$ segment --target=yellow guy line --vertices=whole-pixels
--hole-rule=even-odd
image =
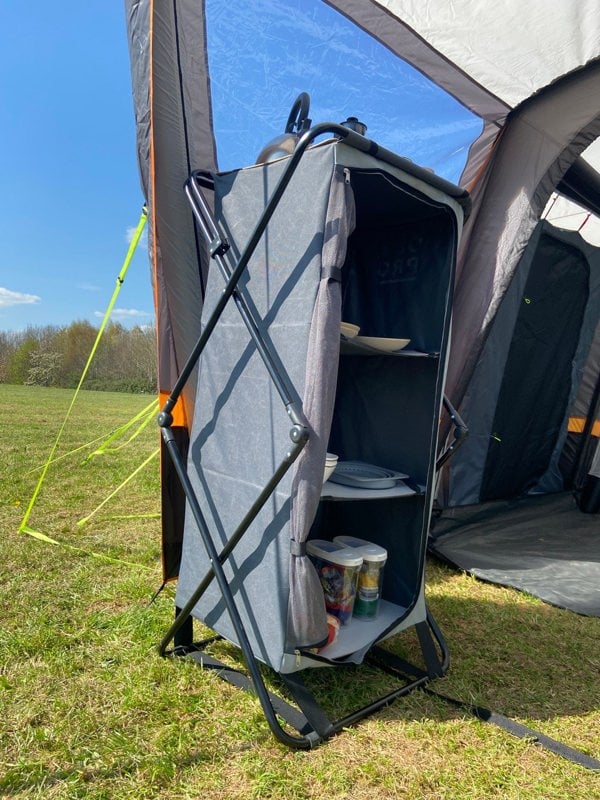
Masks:
[[[153,459],[159,454],[161,448],[158,448],[141,464],[112,492],[88,515],[77,522],[77,526],[80,527],[84,525],[113,497],[139,472]]]
[[[155,398],[149,405],[132,418],[129,422],[122,426],[109,436],[101,446],[87,456],[83,463],[85,463],[93,457],[99,455],[106,453],[115,453],[135,440],[143,431],[151,421],[153,421],[158,410],[158,398]],[[120,437],[131,427],[142,418],[142,422],[126,441],[114,447],[110,447],[111,443]]]
[[[25,532],[28,520],[63,433],[81,387],[86,376],[111,313],[116,301],[135,251],[144,229],[147,218],[147,211],[144,207],[139,221],[120,272],[116,280],[116,286],[106,311],[93,346],[70,404],[66,415],[50,453],[47,463],[44,467],[19,528],[19,532]]]
[[[72,551],[80,553],[113,563],[121,564],[147,570],[152,572],[152,568],[141,564],[107,556],[103,554],[83,549],[54,539],[44,534],[34,530],[26,526],[21,526],[20,532],[27,534],[43,542],[52,544],[62,546]]]
[[[156,398],[152,403],[140,412],[129,422],[110,433],[108,437],[104,434],[78,447],[51,460],[49,465],[53,465],[66,458],[79,452],[90,448],[99,442],[103,442],[96,450],[86,456],[82,463],[86,463],[92,456],[106,452],[115,452],[128,444],[136,438],[147,425],[154,416],[155,412],[158,408],[158,401]],[[120,436],[134,424],[141,416],[147,414],[148,416],[140,427],[128,440],[118,447],[107,449],[107,445],[115,439]],[[23,477],[43,469],[44,465],[40,464],[24,473]]]

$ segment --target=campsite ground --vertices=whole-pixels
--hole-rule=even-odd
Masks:
[[[173,591],[167,587],[152,604],[151,597],[160,584],[158,465],[156,457],[82,526],[76,523],[89,514],[158,447],[155,424],[148,425],[127,447],[82,462],[86,454],[151,402],[147,396],[83,392],[78,399],[44,479],[27,523],[31,529],[54,538],[59,544],[45,543],[18,530],[71,400],[70,391],[2,385],[4,421],[0,431],[0,558],[2,581],[0,600],[0,796],[24,798],[212,798],[216,800],[293,797],[329,800],[371,798],[530,798],[600,798],[600,777],[457,710],[437,698],[417,691],[310,752],[291,751],[278,744],[267,729],[258,702],[191,664],[160,659],[155,648],[172,620]],[[479,582],[436,563],[428,564],[428,603],[448,641],[452,662],[449,675],[431,688],[505,713],[546,734],[600,758],[600,621],[547,606],[528,596]],[[318,676],[334,714],[354,702],[371,680],[366,671],[353,683],[337,671],[320,670]],[[410,635],[396,644],[406,653],[415,645]],[[98,438],[93,446],[62,456]],[[238,658],[232,647],[224,657]]]

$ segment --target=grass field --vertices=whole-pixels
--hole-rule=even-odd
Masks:
[[[165,799],[311,798],[315,800],[408,798],[412,800],[600,798],[600,777],[536,746],[464,714],[436,698],[417,691],[310,752],[292,751],[278,744],[266,726],[258,700],[231,687],[191,663],[160,658],[155,648],[172,621],[173,591],[170,587],[149,603],[161,580],[159,537],[159,472],[156,458],[82,525],[78,525],[159,446],[154,422],[126,448],[82,462],[92,447],[74,450],[113,431],[150,403],[151,397],[82,392],[71,415],[28,520],[29,527],[60,542],[50,545],[18,530],[72,397],[68,391],[3,385],[4,417],[0,432],[0,575],[0,798]],[[478,582],[435,563],[428,564],[428,602],[448,642],[453,664],[447,677],[431,686],[441,692],[494,709],[600,758],[600,619],[585,618],[543,604],[523,594]],[[337,670],[326,670],[333,705],[347,699],[337,686]]]

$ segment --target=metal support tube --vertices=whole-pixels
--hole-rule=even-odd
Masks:
[[[275,387],[290,416],[295,423],[306,427],[306,422],[293,396],[293,388],[282,364],[277,364],[273,354],[265,343],[259,329],[259,319],[254,315],[236,284],[230,294],[269,373]],[[186,192],[195,217],[207,240],[220,243],[213,257],[226,282],[226,288],[233,281],[237,268],[229,264],[227,260],[232,255],[227,241],[218,230],[212,217],[207,203],[193,177],[186,185]]]
[[[270,728],[274,734],[282,743],[295,748],[308,749],[315,743],[311,737],[304,736],[300,737],[292,736],[283,730],[277,719],[255,657],[248,639],[230,587],[224,572],[201,510],[176,443],[169,428],[163,428],[163,437],[187,498],[189,507],[199,531],[211,563],[213,571],[226,606],[241,649],[255,690]]]

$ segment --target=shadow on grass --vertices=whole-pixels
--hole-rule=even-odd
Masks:
[[[451,663],[447,677],[432,680],[426,688],[515,718],[531,721],[583,716],[600,708],[600,664],[597,647],[600,636],[600,619],[584,617],[548,605],[514,590],[483,583],[437,564],[428,565],[429,577],[428,604],[448,645]],[[400,686],[393,678],[366,664],[304,670],[303,679],[331,719],[340,719]],[[460,718],[468,713],[422,691],[417,690],[395,700],[385,711],[387,718],[410,721],[425,718],[436,721]],[[386,641],[383,646],[418,667],[424,667],[416,633],[410,630]],[[275,674],[265,668],[266,680],[277,694],[285,695],[285,690]],[[234,645],[223,643],[227,658],[237,660],[236,666],[243,669],[240,652]]]
[[[10,770],[4,777],[0,778],[0,791],[3,798],[22,796],[23,792],[30,790],[50,792],[61,784],[68,785],[71,792],[70,797],[84,797],[88,794],[86,787],[93,787],[95,792],[101,784],[129,778],[134,779],[139,772],[145,771],[145,765],[140,763],[140,758],[133,757],[129,759],[125,758],[110,766],[95,767],[85,766],[51,770],[37,763],[30,766],[24,764]],[[186,769],[202,762],[214,764],[214,753],[203,753],[195,751],[185,756],[179,756],[175,759],[171,758],[164,766],[162,779],[155,780],[157,791],[162,784],[166,787],[177,771]],[[154,758],[151,765],[155,774],[159,768]]]
[[[600,666],[597,644],[600,639],[600,620],[581,616],[550,606],[513,590],[482,583],[436,563],[428,564],[428,604],[448,644],[452,663],[447,678],[432,681],[427,688],[532,724],[564,717],[590,717],[580,723],[592,742],[600,700]],[[0,777],[0,795],[13,798],[28,790],[52,792],[61,782],[69,785],[72,796],[86,796],[86,787],[120,779],[127,780],[152,771],[157,789],[179,771],[206,761],[213,765],[230,757],[234,750],[253,748],[259,743],[273,743],[266,723],[251,726],[253,739],[220,745],[213,739],[205,751],[191,745],[189,750],[165,756],[164,765],[156,754],[147,763],[140,753],[103,766],[72,765],[54,770],[39,762],[27,763],[26,756]],[[305,671],[305,679],[331,719],[339,719],[395,687],[388,677],[367,665]],[[391,726],[427,721],[428,725],[462,719],[469,714],[417,689],[371,717]],[[386,641],[385,646],[420,667],[417,637],[412,630]],[[221,644],[226,659],[243,668],[239,649],[228,643]],[[264,668],[270,688],[279,691],[283,688],[277,677]],[[175,672],[180,666],[176,660],[167,666]],[[215,682],[210,690],[219,693],[222,684]]]

